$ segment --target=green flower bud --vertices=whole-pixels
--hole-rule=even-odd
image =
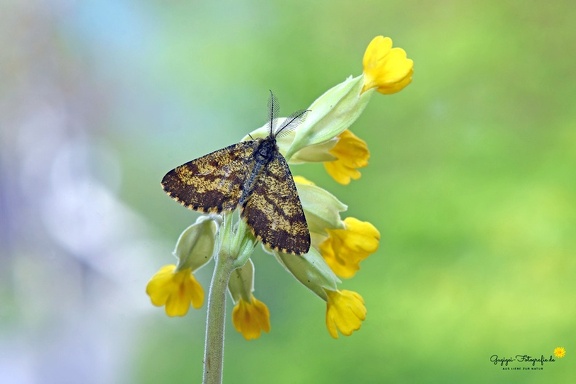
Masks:
[[[316,249],[311,248],[309,252],[301,256],[297,256],[290,254],[285,254],[278,252],[274,252],[274,254],[281,265],[299,281],[310,290],[321,298],[326,301],[327,297],[324,289],[333,290],[337,290],[337,285],[341,282],[326,263]]]
[[[371,98],[372,92],[361,93],[364,82],[363,76],[359,76],[354,78],[350,78],[330,89],[313,102],[305,119],[296,131],[294,139],[291,146],[286,153],[285,157],[289,159],[303,148],[331,140],[353,124],[362,112]]]
[[[196,271],[210,261],[213,256],[214,252],[216,236],[220,224],[222,220],[220,216],[216,215],[203,215],[198,218],[196,222],[184,230],[178,239],[173,253],[179,260],[177,270],[189,269]]]
[[[254,288],[254,266],[252,261],[249,259],[243,266],[236,269],[232,272],[228,285],[228,290],[235,304],[242,299],[247,302],[251,299]]]

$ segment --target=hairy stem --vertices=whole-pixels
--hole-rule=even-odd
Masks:
[[[233,269],[233,257],[222,248],[217,258],[209,292],[204,359],[203,384],[221,384],[222,380],[224,349],[224,336],[226,308],[226,291],[230,276]]]

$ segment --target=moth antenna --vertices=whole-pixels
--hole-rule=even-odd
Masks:
[[[275,118],[276,119],[277,118],[279,109],[279,103],[276,97],[270,89],[270,96],[268,104],[269,114],[269,134],[272,135],[274,131]]]
[[[275,136],[288,132],[295,129],[305,120],[307,112],[310,112],[310,110],[298,110],[287,117],[279,128],[275,133]]]

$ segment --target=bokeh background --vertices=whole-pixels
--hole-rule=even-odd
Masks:
[[[205,310],[193,310],[184,318],[166,318],[162,309],[152,307],[143,289],[158,267],[174,261],[170,253],[180,232],[197,217],[165,196],[158,184],[165,172],[177,165],[234,142],[264,123],[269,88],[275,91],[286,113],[307,107],[317,96],[349,75],[360,75],[363,50],[375,35],[390,36],[415,62],[414,82],[398,95],[375,95],[367,109],[351,129],[369,144],[372,158],[361,179],[345,187],[333,182],[319,165],[294,168],[349,204],[348,215],[372,222],[382,233],[381,247],[343,287],[363,294],[369,314],[360,331],[334,341],[324,327],[325,304],[287,275],[273,259],[260,251],[255,255],[257,296],[271,308],[272,331],[249,343],[235,332],[228,317],[224,380],[228,383],[483,383],[487,382],[530,383],[569,382],[576,378],[576,176],[576,55],[576,8],[570,0],[540,1],[258,1],[2,0],[0,12],[0,383],[184,383],[201,381]],[[490,356],[549,355],[558,346],[566,347],[566,356],[538,371],[506,371],[490,362]],[[211,273],[211,265],[197,273],[205,288]]]

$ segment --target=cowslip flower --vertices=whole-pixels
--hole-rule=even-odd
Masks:
[[[334,180],[344,186],[361,177],[359,169],[367,166],[370,155],[367,143],[350,131],[350,127],[358,118],[376,91],[385,94],[397,93],[412,81],[413,63],[401,48],[392,48],[392,40],[378,35],[368,46],[363,59],[363,73],[356,77],[349,77],[317,98],[307,109],[306,119],[294,130],[284,132],[276,138],[279,149],[289,164],[310,163],[323,163],[325,169]],[[311,239],[310,252],[300,256],[270,250],[264,247],[264,251],[273,255],[282,266],[303,285],[326,303],[326,324],[329,334],[336,339],[339,334],[347,336],[360,329],[367,312],[362,296],[356,292],[339,289],[340,279],[353,277],[359,271],[361,262],[377,251],[381,235],[371,223],[351,217],[341,218],[348,207],[330,192],[301,177],[295,177],[295,182],[306,219]],[[218,241],[220,253],[234,259],[233,268],[228,281],[228,291],[234,302],[232,321],[236,330],[248,340],[260,337],[261,333],[270,331],[270,313],[267,306],[254,296],[254,266],[250,258],[257,242],[244,222],[232,213],[223,213],[222,230],[217,234],[217,229],[211,233],[213,243]],[[245,136],[244,140],[269,136],[269,123]],[[275,123],[280,126],[283,118]]]
[[[248,300],[241,298],[234,306],[232,314],[233,324],[236,330],[241,333],[246,340],[252,340],[260,337],[262,331],[268,333],[270,330],[270,315],[267,306],[252,295]]]
[[[241,267],[233,271],[228,284],[228,290],[235,304],[232,313],[232,321],[235,328],[247,340],[255,339],[260,337],[262,331],[268,333],[270,330],[270,314],[266,305],[262,302],[254,297],[253,293],[254,289],[254,265],[249,258],[246,263]]]
[[[345,130],[338,136],[338,140],[334,146],[328,152],[334,156],[334,160],[323,163],[325,168],[328,173],[334,180],[343,185],[349,184],[352,179],[356,180],[360,178],[361,174],[357,169],[367,166],[370,154],[366,142],[355,135],[349,130]]]
[[[178,240],[173,254],[178,258],[178,265],[164,265],[151,279],[146,286],[146,292],[155,306],[165,306],[165,311],[168,316],[182,316],[186,315],[191,304],[196,310],[202,306],[204,299],[204,290],[192,274],[206,264],[212,257],[214,251],[215,237],[220,219],[213,215],[199,217],[195,224],[191,225],[183,231]]]
[[[379,92],[385,94],[390,94],[398,92],[408,85],[412,81],[413,69],[413,61],[406,58],[406,52],[400,48],[392,48],[392,41],[389,37],[377,36],[370,43],[366,51],[363,59],[364,77],[364,84],[361,92],[374,88]]]
[[[290,273],[301,283],[326,302],[326,317],[325,321],[329,334],[334,338],[338,338],[338,331],[345,336],[349,336],[355,331],[359,330],[363,321],[365,320],[367,311],[364,305],[364,301],[360,294],[356,292],[347,290],[338,290],[337,285],[340,281],[315,248],[312,248],[309,253],[300,258],[295,258],[285,254],[279,253],[274,254],[278,260],[286,269]]]
[[[339,276],[345,278],[353,277],[360,267],[358,264],[371,254],[375,253],[379,247],[380,233],[370,222],[364,222],[352,217],[344,219],[345,229],[327,229],[329,236],[320,244],[319,249],[323,257],[334,272]]]
[[[327,302],[326,325],[330,334],[334,338],[338,338],[338,331],[344,335],[348,336],[361,327],[362,321],[365,320],[367,311],[365,307],[363,298],[356,292],[346,290],[338,291],[334,291],[326,290]]]
[[[155,306],[165,306],[165,311],[168,316],[182,316],[186,315],[191,303],[196,310],[202,306],[204,298],[204,292],[202,287],[195,278],[190,268],[185,268],[180,270],[176,270],[176,265],[165,265],[154,275],[146,287],[146,291]]]

